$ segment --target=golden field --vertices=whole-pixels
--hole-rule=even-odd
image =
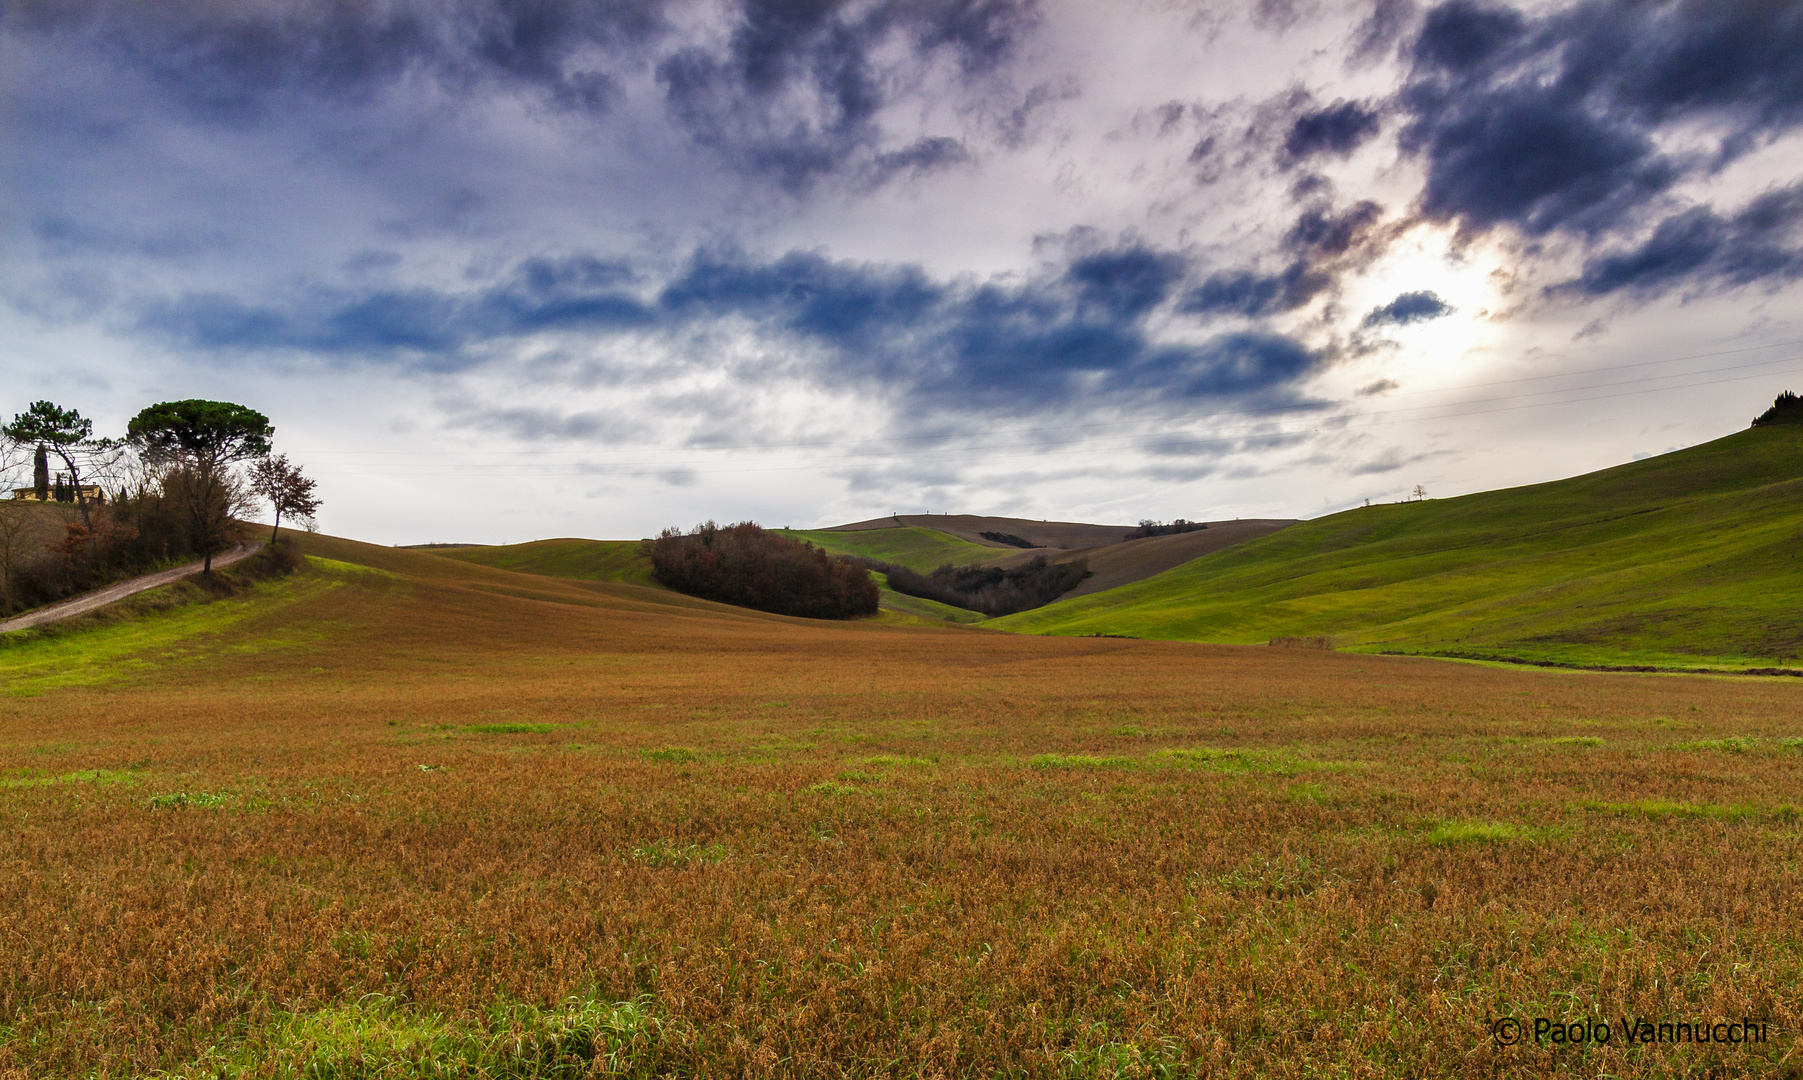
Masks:
[[[0,649],[0,1076],[461,1076],[1801,1076],[1803,680],[1551,672],[1284,648],[1024,636],[890,621],[830,625],[738,611],[637,585],[558,580],[314,537],[307,570],[224,597],[6,642]],[[1755,1019],[1769,1025],[1761,1044],[1627,1044],[1621,1017],[1670,1021]],[[1608,1044],[1535,1043],[1533,1017],[1612,1023]],[[1492,1024],[1507,1016],[1531,1025],[1521,1045],[1498,1046]]]

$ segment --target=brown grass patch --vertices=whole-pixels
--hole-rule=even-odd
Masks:
[[[1229,647],[818,623],[738,612],[636,586],[562,582],[310,538],[317,552],[380,564],[400,579],[371,575],[239,623],[199,661],[160,667],[154,649],[113,681],[0,700],[0,780],[0,859],[0,1074],[121,1076],[241,1065],[251,1076],[309,1063],[347,1075],[576,1075],[590,1066],[629,1075],[1307,1076],[1784,1074],[1799,1024],[1795,795],[1803,778],[1803,687],[1766,681],[1518,671],[1414,659]],[[1768,1017],[1774,1038],[1763,1046],[1495,1046],[1491,1020]]]

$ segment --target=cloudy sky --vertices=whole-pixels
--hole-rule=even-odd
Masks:
[[[709,517],[802,527],[899,512],[977,512],[1101,521],[1315,515],[1425,487],[1436,496],[1558,478],[1735,431],[1803,373],[1803,6],[1787,0],[1533,4],[1222,0],[11,0],[0,10],[0,409],[9,415],[39,397],[81,409],[109,434],[150,402],[191,396],[239,401],[271,416],[280,448],[320,478],[325,530],[384,543],[636,536]]]

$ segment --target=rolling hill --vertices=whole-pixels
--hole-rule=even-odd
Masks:
[[[573,538],[558,538],[512,545],[455,547],[432,549],[431,554],[481,566],[573,580],[622,582],[655,587],[649,559],[639,554],[637,540],[608,541]]]
[[[1803,652],[1803,427],[1774,425],[1742,432],[1695,447],[1574,478],[1457,498],[1361,508],[1295,525],[1128,585],[988,622],[994,628],[1039,634],[1105,635],[1220,642],[1257,642],[1286,635],[1332,635],[1341,648],[1588,664],[1716,662],[1733,666],[1761,665]]]

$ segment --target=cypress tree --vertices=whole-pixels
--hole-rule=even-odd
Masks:
[[[41,443],[36,448],[34,463],[34,484],[36,497],[40,502],[48,499],[50,486],[47,447]]]

